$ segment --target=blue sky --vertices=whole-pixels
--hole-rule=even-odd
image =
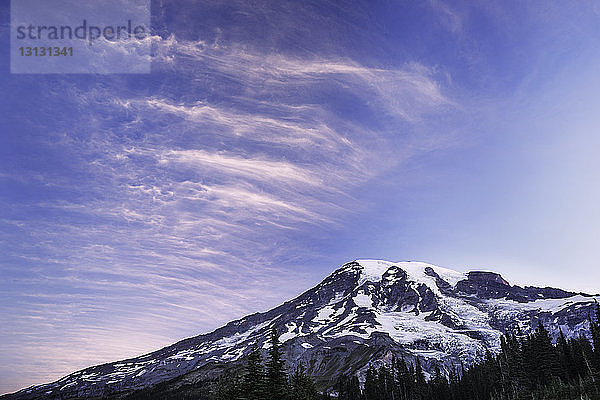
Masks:
[[[7,50],[0,61],[0,262],[0,394],[55,379],[77,369],[150,351],[182,338],[209,331],[236,317],[270,308],[312,286],[343,263],[358,258],[425,261],[463,271],[485,268],[501,272],[511,283],[543,285],[600,293],[600,224],[599,149],[600,61],[600,5],[596,2],[449,2],[433,1],[413,2],[256,1],[167,1],[153,3],[153,73],[146,75],[11,75]],[[5,49],[9,44],[9,8],[3,3],[0,36]]]

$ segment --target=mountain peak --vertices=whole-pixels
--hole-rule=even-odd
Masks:
[[[499,273],[483,271],[459,272],[423,262],[394,262],[382,260],[359,259],[345,264],[313,288],[267,312],[251,314],[206,334],[190,338],[143,356],[88,368],[74,373],[56,382],[29,388],[7,397],[11,399],[59,399],[67,397],[102,397],[108,394],[136,390],[174,379],[175,385],[190,379],[197,381],[215,379],[225,368],[239,368],[256,343],[265,353],[271,329],[275,328],[279,334],[283,353],[290,368],[300,364],[309,366],[308,373],[318,378],[318,383],[324,387],[331,384],[331,379],[340,374],[364,374],[370,364],[381,365],[398,356],[414,363],[418,359],[426,372],[432,372],[436,367],[449,371],[462,363],[471,364],[484,359],[487,351],[498,351],[502,333],[518,329],[526,333],[531,331],[541,322],[555,338],[561,330],[567,337],[576,337],[589,331],[588,317],[594,308],[594,297],[552,288],[511,286]]]
[[[468,278],[467,274],[456,271],[424,262],[410,261],[394,262],[382,260],[363,259],[359,259],[351,263],[355,269],[360,271],[359,285],[367,282],[380,282],[385,274],[392,268],[399,268],[407,273],[407,279],[418,283],[423,283],[428,286],[433,290],[437,289],[436,277],[438,277],[449,284],[453,287],[460,281]]]

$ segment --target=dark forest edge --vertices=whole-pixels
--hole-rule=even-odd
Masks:
[[[596,303],[595,316],[589,320],[591,337],[581,336],[567,340],[561,332],[555,344],[545,327],[540,324],[533,333],[526,335],[516,332],[501,337],[501,351],[495,355],[488,352],[484,361],[467,368],[463,367],[450,371],[447,377],[438,367],[428,381],[418,358],[414,364],[395,358],[389,366],[369,367],[363,388],[356,376],[339,376],[335,381],[331,392],[319,392],[312,377],[300,365],[291,375],[286,372],[277,333],[274,329],[271,334],[269,353],[264,363],[259,349],[255,347],[247,358],[243,372],[238,374],[226,373],[211,384],[183,386],[174,391],[171,387],[167,392],[156,387],[130,394],[126,400],[166,399],[181,400],[201,399],[220,400],[314,400],[329,399],[352,400],[568,400],[600,400],[600,306]]]

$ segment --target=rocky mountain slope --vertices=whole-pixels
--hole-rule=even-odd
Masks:
[[[340,373],[363,373],[369,363],[385,363],[395,356],[413,360],[418,356],[426,371],[438,365],[447,370],[462,363],[468,365],[481,359],[486,351],[498,349],[500,336],[507,330],[531,331],[541,321],[555,337],[561,329],[566,336],[585,334],[589,328],[588,316],[593,312],[594,296],[559,289],[512,286],[497,273],[476,271],[465,274],[420,262],[391,262],[375,260],[358,260],[344,265],[316,286],[297,297],[267,312],[253,314],[232,322],[210,333],[187,339],[149,354],[135,358],[88,368],[74,373],[52,383],[27,388],[1,399],[61,398],[103,396],[133,391],[183,376],[187,379],[200,380],[218,375],[223,369],[239,365],[254,343],[267,350],[270,327],[277,327],[289,367],[302,362],[324,388],[331,384],[330,379]]]

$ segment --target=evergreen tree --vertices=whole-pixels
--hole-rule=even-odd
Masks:
[[[382,365],[378,372],[378,398],[381,400],[392,400],[394,397],[394,386],[395,386],[391,371],[387,367]]]
[[[358,378],[355,376],[340,375],[338,378],[334,387],[338,394],[338,400],[360,400],[362,395]]]
[[[369,366],[368,371],[367,369],[364,390],[364,396],[365,400],[378,400],[378,392],[377,371],[373,366]]]
[[[223,374],[218,381],[212,397],[215,400],[226,400],[237,399],[242,398],[241,394],[243,390],[238,379],[227,374]]]
[[[416,376],[414,364],[410,363],[409,364],[408,377],[408,381],[407,382],[409,386],[409,394],[407,398],[412,400],[415,396],[415,391],[416,381],[415,374]]]
[[[398,397],[399,400],[407,400],[411,397],[412,382],[412,378],[409,373],[409,369],[403,357],[401,359],[396,361],[396,377]]]
[[[267,397],[265,383],[266,378],[262,363],[262,358],[259,350],[256,344],[252,348],[251,354],[248,356],[245,369],[245,373],[242,380],[242,394],[241,398],[244,400],[268,400]]]
[[[541,386],[546,386],[550,384],[553,376],[559,377],[560,373],[560,369],[559,358],[556,349],[552,344],[552,340],[548,332],[540,321],[536,330],[533,335],[533,351],[534,357],[537,367],[537,373],[536,382]]]
[[[593,350],[594,352],[592,358],[593,370],[595,375],[593,376],[599,385],[598,387],[600,388],[600,305],[595,299],[595,318],[590,320],[590,327],[592,338]]]
[[[361,400],[362,398],[362,394],[358,377],[354,376],[350,379],[348,387],[348,396],[347,400]]]
[[[269,357],[266,368],[267,370],[267,394],[268,400],[284,400],[288,398],[288,393],[287,376],[284,365],[284,360],[282,359],[278,335],[276,330],[273,326],[270,337],[271,346],[269,350]]]
[[[429,398],[432,400],[443,400],[447,399],[450,392],[449,389],[448,381],[441,371],[439,367],[435,365],[434,374],[429,384],[430,388],[429,393],[430,391]]]
[[[290,396],[292,400],[317,400],[318,394],[313,381],[310,377],[306,375],[304,367],[301,363],[297,367],[291,379],[291,396]]]
[[[586,352],[588,352],[586,348],[586,343],[588,340],[583,336],[576,338],[571,338],[569,342],[574,362],[574,366],[575,370],[573,371],[577,377],[577,381],[580,382],[588,373],[588,369],[586,361]]]
[[[561,328],[559,331],[559,337],[557,343],[557,348],[559,356],[560,365],[562,365],[560,376],[565,382],[574,383],[578,382],[578,377],[576,371],[573,355],[571,349],[571,347],[567,341]]]
[[[414,376],[415,376],[413,395],[415,399],[419,400],[427,398],[427,387],[424,373],[421,364],[420,360],[417,356],[416,363]]]
[[[457,389],[460,378],[458,374],[457,369],[453,367],[449,372],[448,382],[449,384],[449,396],[450,400],[454,400],[458,398],[458,391]]]

